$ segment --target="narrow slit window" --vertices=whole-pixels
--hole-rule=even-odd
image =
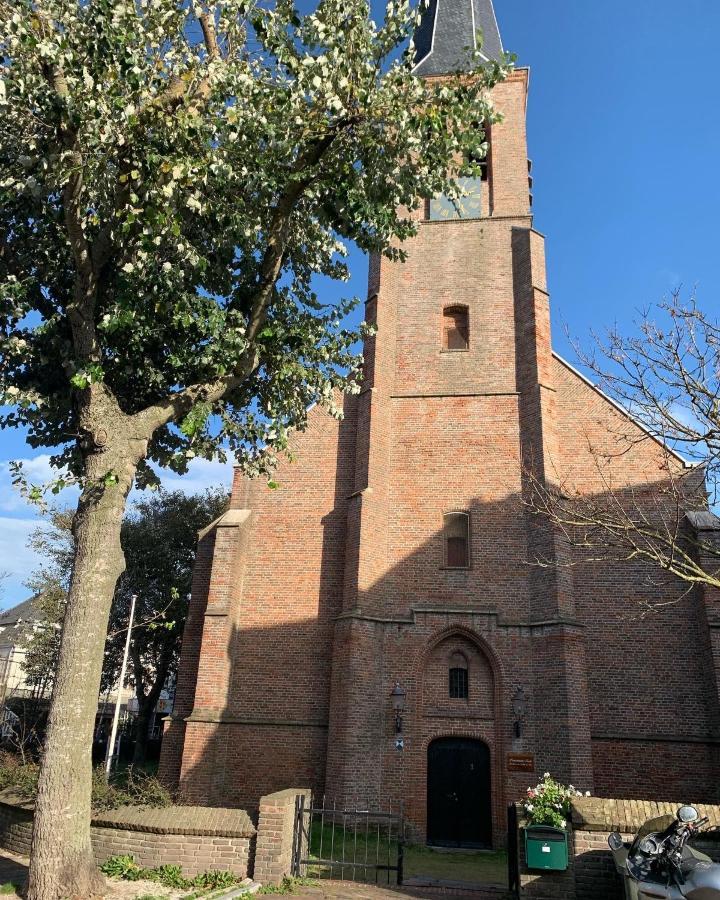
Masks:
[[[449,694],[451,699],[468,699],[468,673],[467,669],[461,668],[454,668],[449,670]]]
[[[465,513],[449,513],[444,518],[445,564],[447,568],[469,568],[469,515]]]
[[[443,315],[443,350],[467,350],[469,346],[469,316],[467,307],[459,306],[444,308]]]
[[[468,699],[468,665],[467,660],[462,653],[456,652],[450,657],[449,680],[449,695],[451,699]]]

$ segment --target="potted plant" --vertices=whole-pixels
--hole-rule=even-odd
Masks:
[[[585,795],[570,785],[566,786],[554,780],[549,773],[545,773],[542,781],[533,788],[528,788],[526,797],[522,803],[527,822],[525,829],[525,843],[527,868],[556,871],[565,871],[568,866],[568,851],[567,830],[572,799]]]

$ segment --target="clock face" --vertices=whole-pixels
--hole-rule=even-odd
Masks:
[[[480,177],[463,177],[456,180],[466,194],[454,201],[443,194],[430,200],[430,221],[470,219],[476,219],[481,217],[482,213],[481,197],[482,181]]]

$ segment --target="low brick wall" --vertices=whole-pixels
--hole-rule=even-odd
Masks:
[[[98,815],[92,820],[91,837],[96,861],[100,864],[113,855],[131,854],[139,864],[148,867],[170,864],[181,866],[184,874],[191,877],[204,871],[223,870],[244,878],[248,875],[256,831],[246,812],[242,810],[187,806],[158,809],[126,807]],[[0,793],[0,847],[25,856],[30,852],[33,812],[32,805],[19,799],[10,792]]]
[[[291,875],[296,807],[297,798],[304,795],[306,804],[310,803],[311,793],[310,789],[287,789],[260,798],[258,821],[258,829],[253,876],[255,880],[264,884],[276,885],[281,883],[284,877]]]
[[[530,900],[624,900],[623,887],[620,875],[616,871],[607,842],[610,832],[619,831],[625,840],[633,836],[648,819],[669,814],[674,815],[683,802],[658,802],[593,798],[579,798],[572,806],[572,829],[569,835],[569,869],[563,873],[528,871],[524,856],[524,835],[521,827],[519,838],[519,860],[521,896]],[[693,845],[720,862],[720,840],[715,836],[706,836],[695,841]],[[702,816],[707,816],[712,826],[720,826],[720,807],[694,803]]]
[[[11,791],[0,792],[0,847],[22,856],[29,856],[32,836],[33,818],[33,805],[28,803],[17,797]]]

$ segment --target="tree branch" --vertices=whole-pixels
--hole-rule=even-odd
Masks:
[[[343,131],[357,123],[357,117],[338,123],[320,139],[314,142],[299,156],[290,173],[290,183],[276,204],[271,220],[266,248],[261,261],[256,289],[253,295],[246,333],[247,348],[235,373],[213,382],[189,386],[136,414],[134,419],[140,432],[148,435],[169,422],[181,419],[199,402],[214,403],[226,397],[246,381],[258,367],[260,359],[255,340],[265,320],[272,293],[283,266],[293,213],[304,192],[316,178],[315,169],[337,138]]]

